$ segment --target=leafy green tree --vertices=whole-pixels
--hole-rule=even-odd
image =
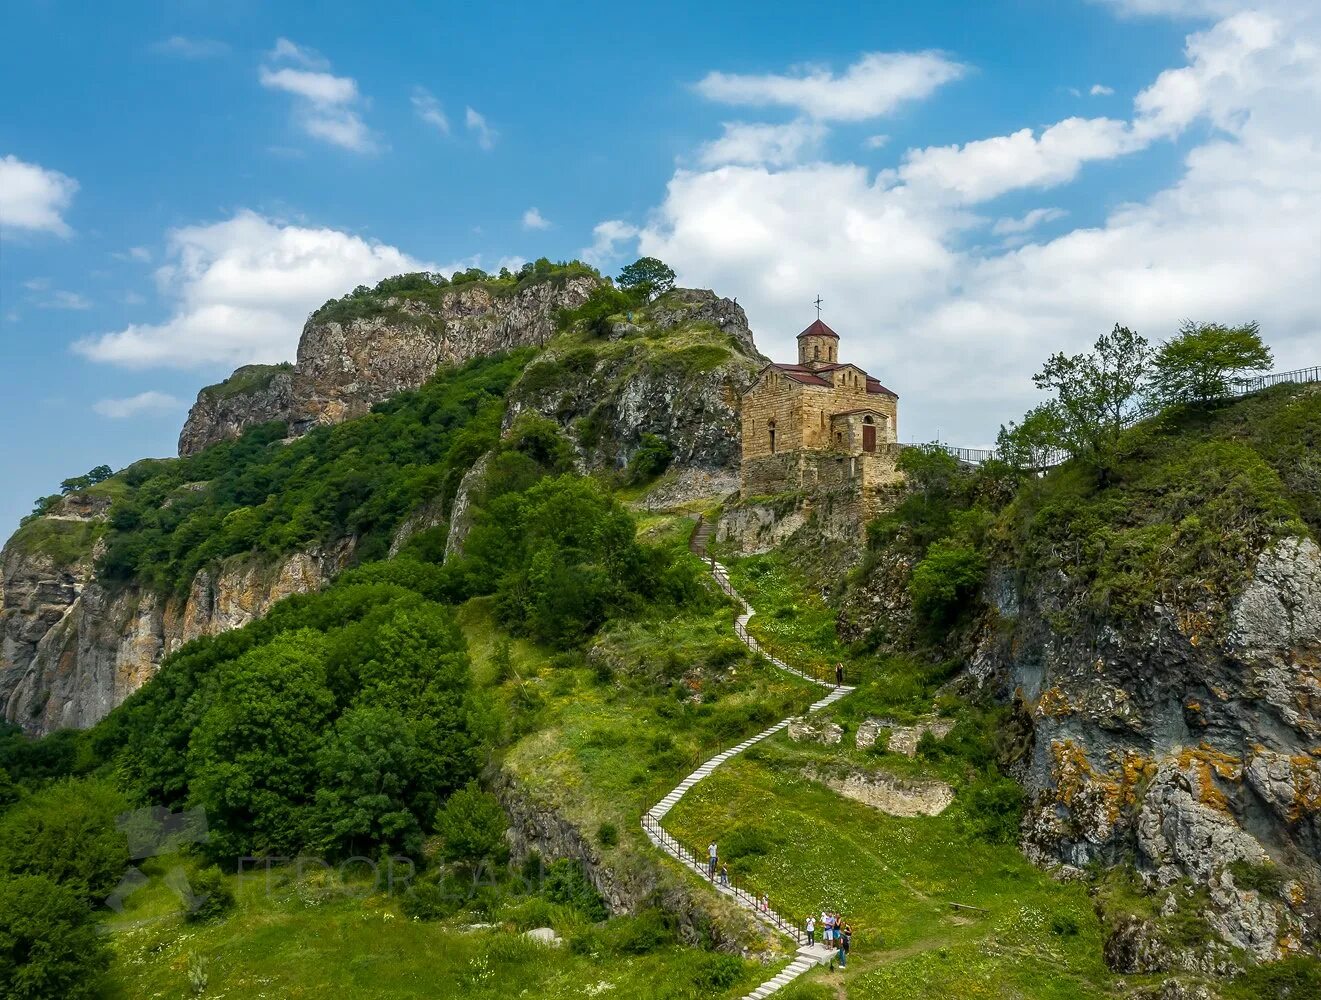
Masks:
[[[627,289],[640,289],[650,300],[672,289],[676,279],[675,271],[655,257],[642,257],[622,269],[617,279],[618,286]]]
[[[112,959],[86,902],[77,889],[41,875],[27,875],[14,878],[0,878],[0,996],[12,1000],[89,1000],[102,994],[103,976]]]
[[[1034,378],[1036,386],[1054,394],[1055,407],[1062,425],[1062,441],[1068,453],[1092,463],[1104,483],[1114,462],[1118,440],[1127,423],[1134,415],[1150,369],[1150,349],[1146,339],[1117,324],[1112,332],[1097,339],[1092,353],[1068,356],[1061,353],[1053,354]]]
[[[1066,424],[1058,404],[1049,402],[1030,409],[1019,425],[1011,421],[1007,427],[1002,425],[997,438],[996,451],[999,458],[1019,471],[1039,470],[1045,467],[1056,453],[1066,445]]]
[[[193,897],[192,906],[185,912],[185,921],[197,923],[217,919],[233,908],[235,904],[235,896],[229,881],[217,866],[208,866],[194,873],[189,880],[189,889]]]
[[[312,839],[309,808],[319,776],[315,760],[328,732],[334,701],[326,683],[322,637],[308,629],[281,635],[238,658],[224,673],[192,737],[186,765],[192,802],[205,808],[212,829],[208,849],[216,859],[231,860],[248,855],[293,855]]]
[[[359,707],[346,712],[336,723],[334,735],[318,755],[319,786],[315,792],[317,837],[320,849],[335,857],[358,855],[380,847],[416,855],[421,845],[421,823],[410,807],[418,774],[419,751],[414,734],[404,718],[386,707]]]
[[[508,846],[505,838],[508,822],[503,809],[495,796],[480,789],[474,781],[450,796],[438,813],[435,828],[443,842],[442,853],[447,860],[471,864],[487,860],[502,862],[508,855]]]
[[[673,451],[668,441],[657,435],[648,433],[643,434],[638,448],[628,462],[625,478],[631,483],[642,483],[661,475],[669,466],[673,456]]]
[[[983,579],[986,567],[985,557],[975,550],[952,539],[945,539],[931,544],[924,559],[913,568],[908,587],[915,613],[930,626],[937,627],[952,624],[975,594]]]
[[[1178,336],[1162,344],[1155,354],[1152,376],[1153,395],[1163,404],[1203,401],[1230,395],[1236,383],[1241,383],[1246,372],[1269,370],[1273,362],[1271,351],[1262,340],[1257,322],[1235,327],[1186,321],[1180,328]]]
[[[99,902],[109,894],[125,873],[129,863],[127,837],[116,828],[116,817],[128,807],[123,795],[103,780],[86,779],[60,781],[30,794],[0,817],[0,876],[39,875],[69,887],[86,899]]]

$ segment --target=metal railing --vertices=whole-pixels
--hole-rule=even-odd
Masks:
[[[776,912],[767,905],[763,906],[762,897],[751,894],[731,881],[727,883],[720,880],[719,876],[711,878],[709,866],[662,827],[656,819],[648,813],[643,816],[642,825],[652,842],[707,880],[722,894],[732,897],[742,907],[753,912],[757,919],[794,940],[795,944],[800,946],[806,943],[806,933],[802,928],[805,923]]]
[[[1274,386],[1287,383],[1303,384],[1321,382],[1321,366],[1314,366],[1290,371],[1242,378],[1235,381],[1235,388],[1217,399],[1241,398]],[[937,442],[933,445],[913,443],[901,447],[937,447],[965,464],[978,465],[998,457],[995,449],[964,448]],[[1120,422],[1120,427],[1127,429],[1164,410],[1164,404],[1155,403],[1142,406],[1128,414]],[[1043,470],[1060,465],[1070,457],[1070,453],[1062,448],[1048,452],[1043,462],[1037,468]]]

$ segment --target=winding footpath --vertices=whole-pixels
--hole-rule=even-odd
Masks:
[[[642,817],[642,828],[651,842],[707,882],[713,890],[727,897],[772,929],[791,938],[798,947],[796,956],[789,966],[745,996],[742,1000],[760,1000],[774,993],[815,966],[829,961],[834,951],[819,944],[809,946],[802,928],[768,908],[763,908],[756,897],[735,885],[725,885],[709,878],[706,859],[695,855],[664,829],[661,821],[692,787],[732,758],[786,728],[795,716],[790,716],[704,762]],[[779,669],[829,690],[828,694],[811,705],[806,714],[817,713],[851,693],[855,688],[825,682],[793,667],[767,652],[748,631],[747,624],[756,611],[732,588],[726,567],[713,559],[707,559],[715,584],[743,609],[734,626],[735,634],[749,649],[768,660]],[[691,549],[706,560],[706,547],[712,528],[710,523],[700,519],[691,541]]]

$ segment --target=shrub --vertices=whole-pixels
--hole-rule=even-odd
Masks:
[[[552,902],[573,907],[594,923],[605,920],[609,915],[603,900],[588,880],[582,864],[571,859],[560,859],[551,863],[546,869],[543,893]]]
[[[1295,955],[1278,962],[1259,965],[1247,971],[1233,982],[1234,996],[1250,997],[1256,1000],[1300,1000],[1321,995],[1321,961],[1311,957]]]
[[[925,558],[914,567],[908,587],[915,613],[930,626],[946,625],[955,621],[967,605],[983,578],[986,566],[985,557],[971,548],[949,540],[932,543]]]
[[[1076,918],[1069,914],[1056,914],[1051,920],[1051,932],[1057,936],[1064,937],[1072,937],[1077,935],[1080,929]]]
[[[673,942],[675,938],[673,929],[663,913],[654,907],[635,916],[615,918],[606,925],[605,941],[612,950],[620,954],[631,955],[647,954]]]
[[[767,854],[777,846],[779,840],[761,828],[747,825],[739,825],[730,829],[719,842],[720,859],[731,863],[740,859]]]
[[[228,880],[217,866],[211,866],[196,872],[188,882],[193,896],[193,904],[184,917],[190,922],[201,922],[218,918],[232,909],[235,903],[235,897]]]
[[[10,1000],[46,1000],[57,997],[63,1000],[89,1000],[101,994],[101,977],[110,964],[110,956],[88,907],[77,888],[40,876],[25,876],[0,880],[0,995]]]
[[[463,894],[457,891],[457,885],[452,883],[438,884],[434,882],[419,882],[412,885],[403,896],[401,906],[405,915],[413,919],[428,921],[446,919],[459,911],[463,900]]]
[[[634,484],[646,482],[660,475],[668,468],[673,456],[673,451],[668,441],[654,434],[643,434],[640,445],[628,462],[625,474],[626,481]]]
[[[1229,868],[1237,886],[1244,889],[1255,890],[1265,895],[1279,896],[1286,880],[1286,875],[1273,862],[1252,863],[1241,858],[1230,863]]]
[[[716,995],[728,990],[734,986],[742,976],[743,968],[742,963],[736,956],[724,954],[714,954],[706,957],[693,979],[693,985],[702,990],[704,995]]]
[[[1023,810],[1023,793],[1018,784],[1008,778],[994,776],[981,779],[960,793],[963,800],[963,830],[966,835],[993,843],[1013,843],[1017,838]]]
[[[116,828],[116,816],[127,808],[125,798],[107,784],[93,780],[66,780],[31,794],[9,810],[0,821],[0,876],[37,875],[66,886],[88,901],[100,902],[117,884],[129,865],[127,837]]]
[[[598,841],[601,845],[609,847],[617,845],[619,841],[619,836],[617,828],[614,823],[604,822],[598,827],[597,836]]]
[[[475,782],[470,782],[466,787],[455,792],[446,802],[437,816],[436,831],[443,841],[442,853],[447,859],[471,864],[488,859],[501,861],[509,854],[505,836],[508,825],[504,810],[495,796],[480,789]]]

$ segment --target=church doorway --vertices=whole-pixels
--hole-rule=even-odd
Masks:
[[[867,453],[873,453],[876,449],[876,428],[873,420],[871,416],[865,416],[863,419],[863,451]]]

